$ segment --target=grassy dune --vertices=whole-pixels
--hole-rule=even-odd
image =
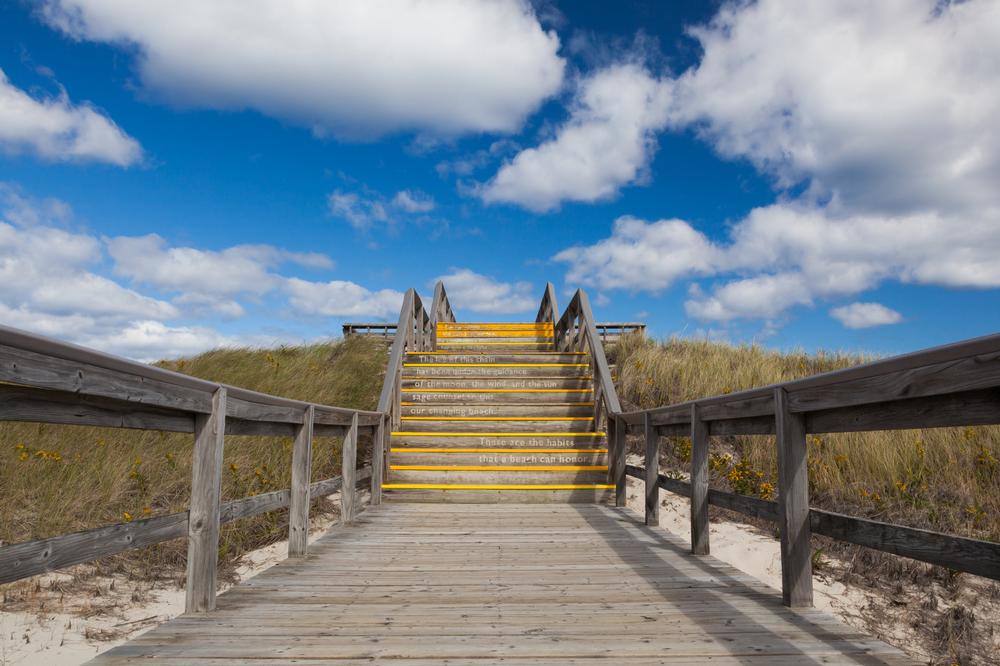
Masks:
[[[0,529],[0,543],[12,543],[186,509],[190,483],[192,443],[191,435],[100,428],[0,422],[0,501],[6,507]],[[325,404],[370,409],[376,406],[385,368],[387,348],[385,341],[356,337],[342,342],[265,350],[241,349],[211,351],[195,358],[161,363],[163,367],[200,377],[273,394]],[[223,477],[223,499],[233,499],[290,486],[291,439],[274,437],[229,437],[226,442]],[[286,512],[276,512],[231,523],[223,529],[221,552],[223,563],[232,563],[242,553],[285,537],[287,526]],[[128,566],[131,573],[143,576],[173,575],[182,570],[186,549],[183,539],[107,559],[106,567]],[[339,475],[340,439],[317,438],[313,453],[313,480]]]
[[[1000,542],[1000,427],[976,427],[808,436],[811,504],[827,509]],[[833,353],[778,352],[751,345],[734,346],[710,342],[673,339],[658,343],[631,336],[608,351],[617,364],[620,398],[631,406],[646,408],[758,387],[870,361],[872,357]],[[710,461],[712,486],[772,499],[776,482],[776,463],[773,436],[714,437]],[[666,461],[679,471],[687,471],[691,453],[688,439],[669,439]]]

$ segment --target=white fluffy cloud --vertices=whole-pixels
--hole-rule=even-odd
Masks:
[[[1000,203],[1000,134],[996,130],[1000,109],[1000,4],[992,0],[941,3],[937,0],[897,0],[790,3],[778,0],[726,4],[710,24],[691,31],[705,51],[701,62],[677,79],[671,122],[697,128],[723,155],[750,159],[760,170],[773,174],[782,186],[807,180],[816,196],[834,197],[850,209],[890,214],[928,210],[976,211]]]
[[[382,318],[397,316],[401,307],[403,296],[401,292],[389,289],[371,291],[355,283],[347,281],[313,282],[295,278],[288,278],[284,286],[293,307],[304,314],[316,316],[372,316]]]
[[[888,280],[969,288],[1000,288],[1000,187],[1000,134],[995,130],[1000,111],[1000,3],[979,0],[951,4],[927,0],[790,4],[776,0],[726,4],[710,24],[691,30],[705,50],[700,62],[672,82],[668,125],[675,129],[693,128],[724,156],[749,159],[761,172],[769,174],[786,194],[774,204],[757,208],[729,228],[728,237],[713,240],[685,221],[619,219],[610,237],[591,246],[569,248],[554,257],[569,264],[568,280],[601,288],[658,291],[681,279],[711,278],[716,282],[706,291],[695,285],[684,308],[691,317],[724,322],[738,318],[776,319],[791,308],[863,292]],[[845,323],[885,320],[891,314],[865,305],[837,310]]]
[[[872,302],[857,302],[848,305],[830,309],[830,315],[839,321],[847,328],[856,329],[899,323],[903,318],[901,314],[881,304]]]
[[[581,81],[567,122],[558,129],[555,137],[537,147],[524,150],[500,168],[494,178],[480,188],[479,195],[487,203],[515,203],[537,212],[553,210],[564,201],[592,202],[612,198],[623,185],[642,181],[657,144],[656,132],[666,126],[670,99],[670,84],[651,75],[646,68],[638,64],[619,64],[600,70]]]
[[[54,98],[37,98],[12,85],[0,68],[0,150],[11,153],[29,152],[48,160],[61,161],[93,161],[125,166],[134,165],[142,159],[142,150],[138,142],[123,131],[109,118],[88,104],[72,104],[65,93]]]
[[[139,74],[145,87],[180,105],[229,109],[251,108],[313,127],[317,132],[366,137],[397,130],[415,130],[441,134],[472,132],[510,132],[518,129],[529,114],[561,87],[565,65],[556,33],[543,30],[528,0],[498,0],[489,2],[400,0],[392,3],[373,3],[362,0],[324,1],[223,0],[212,2],[186,0],[164,3],[123,0],[46,0],[42,12],[49,24],[78,39],[129,45],[137,49]]]
[[[569,282],[594,286],[604,289],[650,290],[657,291],[668,286],[679,278],[714,272],[720,252],[707,238],[682,220],[672,219],[647,223],[634,217],[624,216],[615,221],[612,236],[591,246],[576,246],[562,251],[553,257],[557,261],[569,263],[570,267],[566,277]]]
[[[799,201],[758,208],[733,226],[726,242],[714,242],[687,222],[678,220],[644,221],[627,217],[617,220],[611,237],[589,246],[577,246],[558,253],[553,259],[569,264],[567,280],[604,289],[658,292],[685,278],[712,277],[724,280],[709,295],[696,288],[685,306],[688,315],[705,320],[727,321],[737,318],[772,318],[795,306],[812,304],[818,298],[831,298],[863,292],[889,280],[907,283],[972,288],[1000,288],[1000,266],[994,259],[1000,252],[1000,215],[993,211],[958,219],[931,212],[897,216],[870,214],[839,215],[828,208],[818,208]]]
[[[538,308],[540,296],[533,293],[531,284],[524,281],[510,283],[498,281],[491,277],[476,273],[468,269],[455,268],[448,274],[436,278],[429,283],[429,287],[439,281],[443,282],[451,304],[457,310],[489,313],[506,314],[531,311]]]
[[[237,245],[218,251],[211,251],[188,247],[168,247],[165,240],[155,233],[139,237],[114,237],[106,240],[107,248],[115,263],[115,273],[140,283],[151,285],[164,291],[211,296],[234,296],[240,294],[262,294],[274,290],[284,278],[271,271],[286,262],[311,268],[330,269],[334,264],[327,256],[316,253],[296,253],[268,245]]]
[[[391,290],[371,291],[351,282],[313,282],[278,272],[287,263],[314,269],[330,269],[333,263],[325,255],[292,252],[270,246],[237,246],[216,251],[187,247],[171,247],[159,236],[103,238],[70,227],[72,215],[67,204],[53,200],[36,200],[23,196],[16,188],[0,183],[0,323],[143,360],[153,360],[194,354],[220,346],[272,344],[298,338],[294,335],[224,334],[214,327],[222,320],[246,317],[245,302],[269,308],[265,329],[273,331],[274,310],[288,305],[294,313],[311,317],[356,315],[396,317],[403,295]],[[134,288],[120,284],[114,277],[128,278]],[[156,296],[140,292],[138,287],[151,287]],[[171,301],[160,299],[159,294],[171,295]]]

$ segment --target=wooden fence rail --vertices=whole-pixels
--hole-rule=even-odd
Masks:
[[[651,485],[690,497],[693,553],[709,553],[707,506],[711,504],[777,523],[780,530],[784,601],[791,606],[812,605],[810,533],[817,534],[965,572],[1000,580],[1000,544],[959,537],[809,508],[806,434],[1000,424],[1000,335],[993,335],[771,386],[652,409],[614,415],[622,430],[643,428],[647,438],[647,451],[657,451],[648,441],[663,436],[687,436],[692,440],[692,459],[689,482],[675,480],[632,465],[614,472],[646,480],[647,497],[652,493]],[[775,435],[778,449],[778,502],[773,502],[709,489],[707,463],[709,441],[713,435]]]
[[[186,536],[188,541],[186,612],[210,611],[215,605],[219,534],[221,523],[289,507],[289,557],[303,557],[306,553],[310,499],[341,490],[343,520],[350,521],[356,513],[356,481],[371,479],[373,501],[379,501],[386,446],[385,412],[349,409],[289,399],[203,380],[0,325],[0,420],[124,428],[189,433],[194,436],[191,499],[188,511],[0,547],[0,583],[7,583],[131,549]],[[286,436],[294,438],[291,488],[222,503],[221,498],[222,459],[226,435]],[[311,448],[314,437],[344,436],[342,476],[311,483]],[[356,441],[362,433],[375,436],[371,466],[357,472]],[[395,336],[424,342],[429,327],[425,313],[421,320]],[[413,324],[412,313],[405,323]]]

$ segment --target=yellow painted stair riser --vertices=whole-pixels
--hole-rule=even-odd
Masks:
[[[442,490],[497,490],[501,491],[508,490],[512,491],[525,490],[534,491],[557,490],[615,489],[614,484],[551,484],[539,485],[529,484],[525,485],[517,484],[493,485],[463,484],[433,484],[411,483],[388,483],[382,485],[383,489],[419,489]]]
[[[582,471],[608,471],[608,465],[597,465],[537,466],[533,467],[525,466],[518,466],[496,465],[492,466],[454,465],[390,465],[390,470],[403,471],[497,471],[520,472],[559,472]]]

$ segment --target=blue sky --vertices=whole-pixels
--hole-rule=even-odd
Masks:
[[[576,287],[587,288],[600,320],[643,320],[657,337],[675,334],[794,347],[900,352],[994,332],[1000,327],[1000,130],[1000,3],[985,0],[798,3],[604,2],[401,2],[379,8],[363,2],[142,3],[118,0],[50,0],[0,4],[0,322],[143,359],[189,354],[218,345],[294,342],[336,335],[344,320],[396,320],[401,292],[411,285],[426,295],[443,276],[460,319],[532,319],[546,279],[554,282],[564,305]]]

